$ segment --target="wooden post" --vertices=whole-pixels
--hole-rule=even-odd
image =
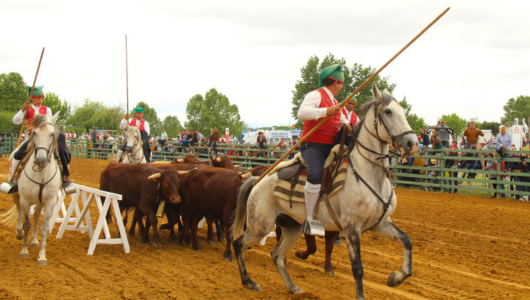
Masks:
[[[428,25],[417,35],[397,53],[370,77],[338,106],[342,108],[353,96],[357,94],[368,84],[384,69],[397,57],[414,42],[427,30],[441,18],[450,8],[449,7],[445,10],[435,19]],[[327,115],[322,121],[318,123],[315,127],[304,136],[287,152],[274,164],[253,183],[253,187],[258,183],[272,170],[291,153],[295,149],[299,146],[322,125],[331,117]]]
[[[126,114],[129,114],[129,102],[128,85],[128,60],[127,43],[127,35],[125,35],[126,53],[126,84],[127,102],[127,109]]]
[[[27,100],[26,104],[30,104],[31,103],[31,99],[33,95],[34,89],[39,71],[45,48],[43,47],[39,61],[38,67],[36,73],[28,101]],[[21,137],[25,125],[26,117],[27,110],[24,114],[24,118],[20,128],[19,133],[17,140],[16,147],[17,149],[20,143]]]

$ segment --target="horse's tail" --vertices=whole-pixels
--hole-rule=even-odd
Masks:
[[[253,187],[253,183],[260,177],[254,176],[246,180],[241,186],[238,194],[237,201],[237,207],[235,213],[235,219],[232,228],[232,236],[233,240],[234,240],[242,235],[245,229],[247,214],[247,206],[248,198]]]
[[[18,217],[18,210],[16,205],[13,205],[11,209],[4,213],[5,214],[0,215],[0,224],[5,224],[9,227],[11,226],[17,221]]]

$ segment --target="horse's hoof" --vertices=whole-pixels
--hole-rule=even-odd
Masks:
[[[19,256],[23,258],[28,258],[29,257],[29,253],[21,253]]]
[[[226,242],[226,238],[223,237],[218,239],[220,240],[218,241],[222,242]]]
[[[303,290],[297,287],[294,288],[289,291],[291,294],[295,294],[306,293]]]
[[[304,259],[304,260],[308,258],[309,255],[308,255],[306,251],[299,251],[295,253],[295,255],[297,258]]]
[[[202,247],[193,247],[194,250],[198,252],[202,251]]]
[[[211,240],[207,240],[208,245],[213,246],[215,245],[215,242]]]
[[[341,240],[339,239],[338,239],[334,241],[334,245],[342,245],[343,244]]]
[[[224,257],[224,259],[223,260],[227,262],[232,261],[233,261],[233,257]]]
[[[260,288],[259,284],[256,283],[251,281],[250,283],[245,284],[245,285],[248,289],[256,291],[261,292],[261,288]]]
[[[22,231],[17,231],[16,234],[16,239],[18,240],[22,240],[23,236],[23,231],[21,230]]]
[[[332,276],[334,276],[335,275],[334,270],[328,270],[324,272],[327,273],[325,274]]]
[[[38,265],[47,265],[47,260],[45,259],[43,260],[38,260]]]
[[[38,243],[33,243],[29,246],[34,247],[39,247],[39,243],[37,242]]]
[[[395,277],[401,274],[399,273],[401,272],[396,271],[392,273],[391,273],[388,278],[387,280],[387,284],[389,287],[393,287],[397,286],[403,282],[401,281],[397,281],[399,280]]]
[[[156,242],[152,242],[151,245],[157,248],[160,248],[161,246],[161,244]]]

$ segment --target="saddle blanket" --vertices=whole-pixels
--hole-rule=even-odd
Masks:
[[[307,177],[306,168],[300,171],[297,183],[293,187],[292,182],[294,178],[288,181],[286,180],[278,179],[274,191],[273,195],[283,200],[297,202],[301,203],[305,203],[304,191],[304,187],[306,183]],[[339,167],[336,175],[333,179],[332,186],[331,190],[328,195],[328,199],[332,197],[344,187],[347,172],[348,164],[348,160],[344,159]]]

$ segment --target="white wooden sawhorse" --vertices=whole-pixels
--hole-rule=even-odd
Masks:
[[[58,192],[57,202],[49,222],[49,232],[50,234],[53,230],[54,226],[56,223],[62,224],[64,222],[64,218],[67,212],[64,200],[66,196],[61,189]],[[32,205],[30,211],[30,215],[34,215],[35,205]],[[77,222],[77,218],[70,218],[69,221],[74,223]],[[77,207],[76,210],[76,216],[80,215],[79,207]],[[86,231],[82,231],[83,233]],[[62,217],[59,216],[62,215]]]
[[[72,195],[72,200],[57,234],[57,238],[61,238],[66,230],[79,231],[83,232],[88,231],[90,240],[90,245],[88,249],[87,255],[93,255],[97,244],[122,244],[124,249],[125,253],[129,253],[130,249],[127,237],[118,203],[122,198],[120,194],[111,193],[80,185],[78,185],[76,193]],[[119,238],[112,238],[108,226],[106,217],[112,203],[113,209],[120,236]],[[99,218],[95,230],[93,228],[89,209],[93,201],[95,200],[99,214]],[[83,204],[83,210],[80,211],[79,200],[80,197]],[[104,238],[99,239],[102,229],[104,234]],[[77,218],[71,218],[75,209]],[[84,219],[86,222],[86,226],[81,226]],[[106,197],[103,204],[101,197]],[[73,225],[68,225],[72,222],[76,223]]]

